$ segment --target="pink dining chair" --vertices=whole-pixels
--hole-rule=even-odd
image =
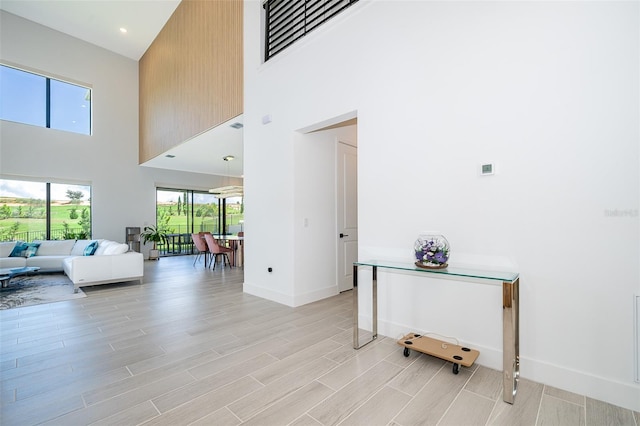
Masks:
[[[211,261],[213,270],[215,270],[215,265],[218,257],[221,256],[223,257],[223,269],[227,262],[231,268],[231,264],[228,255],[230,252],[233,256],[233,251],[231,248],[220,246],[211,234],[205,234],[205,240],[208,247],[208,250],[211,255]],[[224,262],[226,258],[226,263]]]
[[[200,257],[204,254],[205,258],[205,268],[207,265],[207,257],[209,253],[206,242],[205,241],[200,234],[191,233],[192,240],[198,252],[193,264],[194,265]]]

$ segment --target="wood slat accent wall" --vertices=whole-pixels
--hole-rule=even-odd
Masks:
[[[159,155],[171,148],[242,113],[243,109],[243,45],[242,40],[243,0],[183,0],[139,62],[139,162],[142,163]]]

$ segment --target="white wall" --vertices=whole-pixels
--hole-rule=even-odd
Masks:
[[[125,227],[155,223],[155,185],[198,190],[207,190],[222,183],[219,176],[169,171],[138,166],[138,65],[135,61],[2,11],[0,26],[0,60],[11,64],[57,77],[87,84],[93,88],[93,135],[87,136],[4,121],[0,121],[0,177],[14,179],[48,179],[60,183],[83,183],[92,185],[92,220],[94,237],[124,241]]]
[[[316,272],[334,261],[335,254],[319,250],[312,265],[298,236],[303,219],[318,207],[305,195],[317,185],[297,160],[310,156],[314,147],[301,145],[297,130],[350,111],[358,111],[359,245],[360,259],[410,257],[414,239],[423,230],[439,230],[452,242],[452,265],[465,263],[521,272],[521,376],[640,411],[640,386],[634,382],[633,323],[633,293],[640,293],[639,248],[639,4],[635,2],[436,2],[362,1],[266,64],[261,64],[261,1],[245,1],[245,168],[246,230],[252,237],[246,248],[245,291],[293,305],[299,296],[326,285],[324,274],[301,276],[298,261]],[[432,331],[458,338],[481,351],[479,363],[501,369],[501,295],[499,287],[394,274],[380,274],[380,334],[394,337],[405,331]],[[497,163],[496,176],[478,177],[478,165],[488,161]],[[270,113],[273,121],[263,126],[261,118]]]

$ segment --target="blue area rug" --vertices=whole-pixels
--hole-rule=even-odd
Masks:
[[[0,288],[0,310],[4,310],[14,308],[69,300],[86,297],[85,293],[80,289],[75,294],[73,284],[69,278],[63,274],[37,274],[33,275],[13,277],[7,288]]]

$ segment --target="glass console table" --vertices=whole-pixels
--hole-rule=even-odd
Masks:
[[[463,281],[472,281],[487,280],[502,286],[503,334],[503,398],[505,402],[513,404],[517,390],[519,375],[519,273],[458,268],[449,266],[445,269],[426,269],[418,267],[409,262],[401,262],[372,260],[353,263],[353,298],[354,302],[353,341],[354,348],[358,349],[377,338],[377,272],[379,267],[388,270],[416,272],[426,277],[437,278],[454,278]],[[358,267],[372,267],[372,335],[371,339],[361,344],[359,339],[358,316]]]

